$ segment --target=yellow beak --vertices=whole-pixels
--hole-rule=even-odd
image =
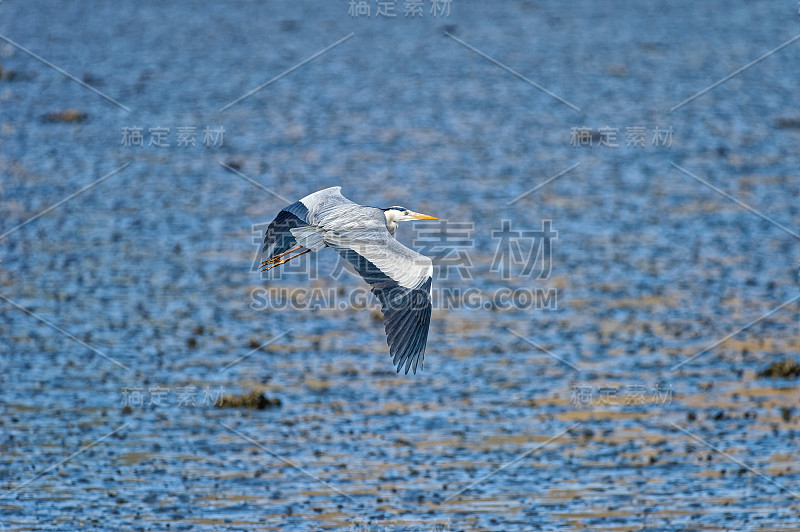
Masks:
[[[428,215],[415,212],[410,212],[408,216],[411,218],[415,219],[424,220],[439,220],[436,217]]]

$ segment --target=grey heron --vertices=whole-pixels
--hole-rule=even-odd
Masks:
[[[307,253],[329,247],[337,251],[360,275],[369,285],[381,304],[385,331],[390,352],[398,372],[405,366],[405,374],[413,367],[414,374],[423,361],[431,317],[431,287],[433,268],[431,259],[408,248],[394,238],[398,222],[413,220],[437,220],[436,217],[415,212],[400,206],[381,208],[359,205],[342,196],[340,186],[334,186],[311,194],[283,208],[267,228],[262,251],[269,257],[260,264],[263,272]]]

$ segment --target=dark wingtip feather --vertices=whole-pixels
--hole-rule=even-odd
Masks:
[[[351,248],[337,248],[337,252],[355,268],[366,282],[371,285],[371,289],[381,303],[386,339],[392,361],[398,374],[402,369],[406,375],[411,368],[416,373],[424,354],[430,322],[431,306],[431,278],[427,277],[415,288],[410,288],[400,285],[397,280],[391,278],[366,258]]]

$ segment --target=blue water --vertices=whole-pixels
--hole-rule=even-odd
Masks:
[[[454,0],[447,15],[404,16],[404,3],[396,3],[397,17],[351,17],[348,2],[166,4],[159,2],[60,3],[36,0],[0,4],[0,301],[0,530],[136,529],[439,530],[794,528],[798,512],[797,391],[793,381],[758,378],[757,371],[798,352],[798,272],[800,113],[797,107],[798,42],[792,43],[676,109],[672,109],[797,35],[797,7],[787,3],[670,4],[517,2],[501,5]],[[453,254],[436,260],[437,296],[477,294],[478,302],[435,307],[423,372],[395,375],[374,300],[330,251],[268,277],[256,273],[258,230],[288,202],[333,184],[354,201],[377,206],[403,205],[448,221],[439,233],[421,224],[400,228],[400,240],[431,256],[461,229]],[[547,219],[557,233],[548,263],[528,272],[508,247],[510,272],[494,271],[504,219],[514,231],[537,231]],[[282,404],[263,410],[213,407],[217,394],[243,394],[253,389]],[[312,295],[317,288],[323,308],[259,305],[259,294]],[[498,307],[496,297],[503,292],[555,294],[552,303]],[[87,115],[82,122],[51,122],[44,115],[73,108]],[[336,46],[241,100],[236,100],[340,40]],[[590,129],[591,146],[570,142],[577,127]],[[142,146],[122,142],[131,129],[142,133]],[[164,146],[152,145],[156,128],[168,128]],[[80,84],[30,54],[76,77]]]

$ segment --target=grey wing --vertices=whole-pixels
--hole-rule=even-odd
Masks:
[[[422,367],[428,334],[432,307],[431,302],[432,260],[404,246],[388,233],[384,225],[382,234],[378,227],[374,230],[344,231],[333,234],[326,233],[326,243],[337,250],[358,272],[371,287],[371,291],[377,296],[381,303],[387,342],[398,372],[404,367],[406,375],[411,367],[415,374],[418,366]]]
[[[348,204],[357,205],[343,196],[340,191],[341,187],[337,186],[321,190],[311,194],[283,208],[266,229],[262,252],[266,252],[267,258],[280,254],[298,245],[311,249],[315,251],[324,246],[321,230],[318,228],[321,217],[331,210]]]
[[[333,210],[337,210],[346,206],[351,207],[360,207],[359,205],[346,198],[342,195],[340,186],[334,186],[311,194],[298,201],[307,209],[306,221],[310,224],[317,225]]]

